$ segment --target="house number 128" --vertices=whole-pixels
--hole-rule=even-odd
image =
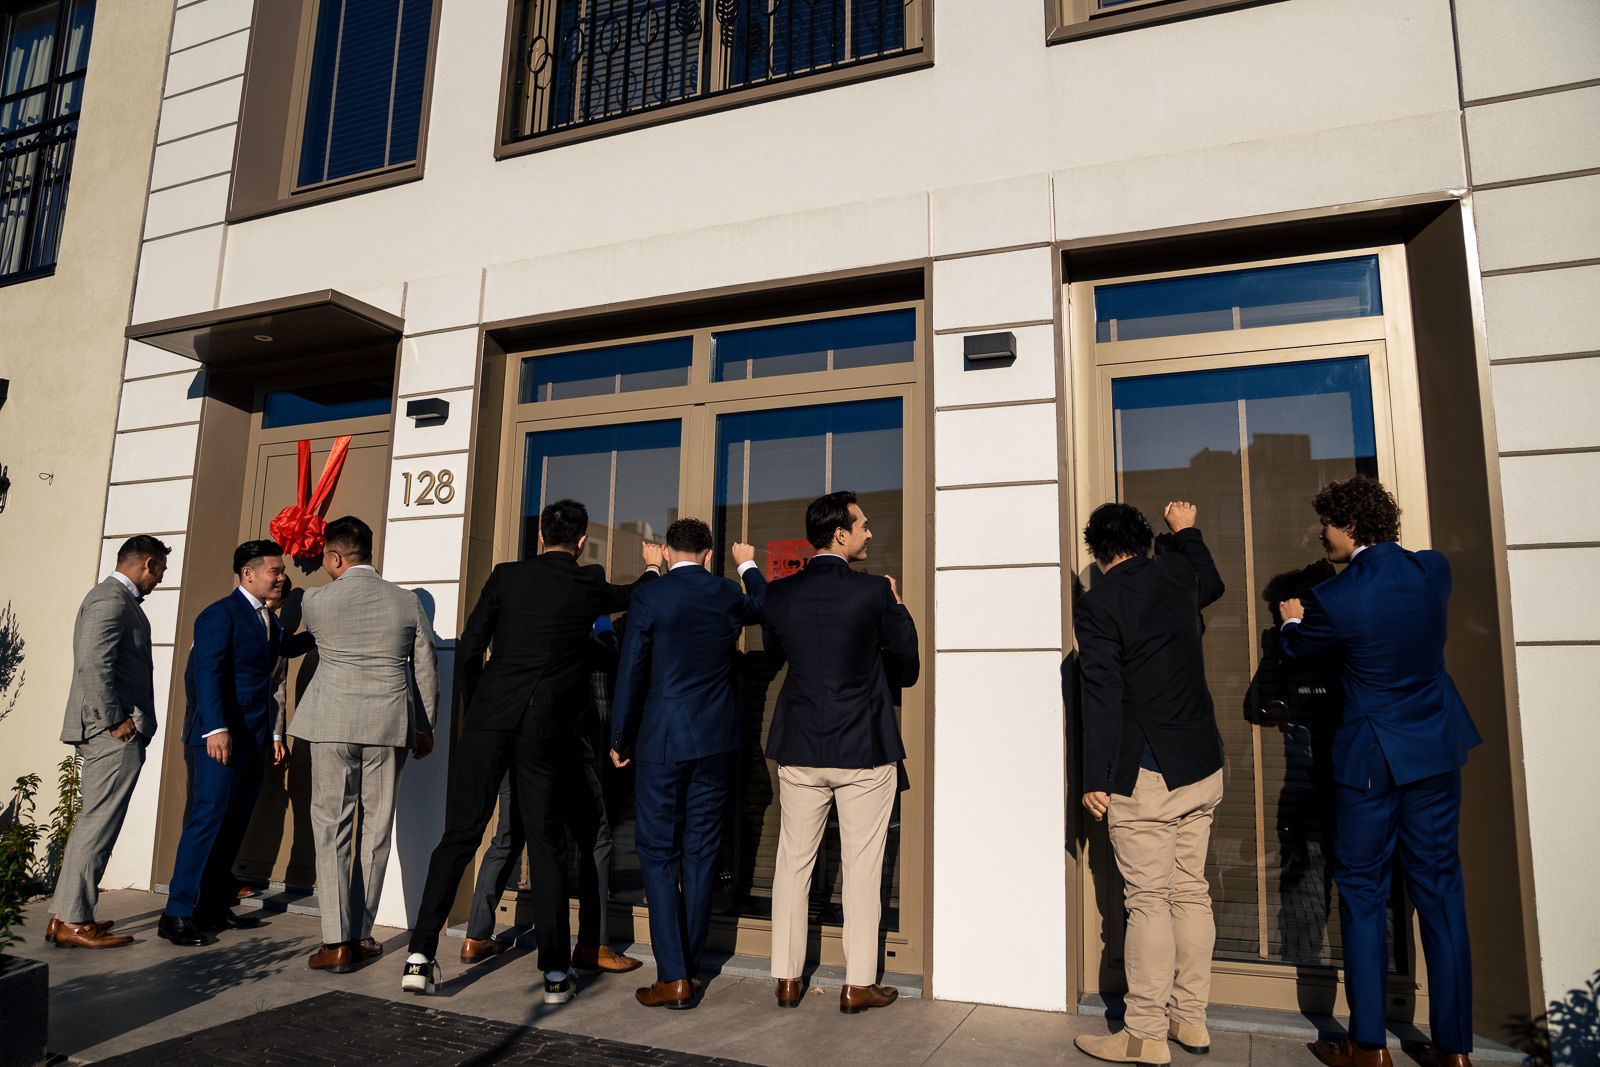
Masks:
[[[417,473],[415,479],[418,490],[413,498],[413,475],[409,472],[402,472],[405,481],[404,498],[404,506],[418,505],[447,504],[454,498],[453,472],[449,469],[442,469],[436,472],[423,470]]]

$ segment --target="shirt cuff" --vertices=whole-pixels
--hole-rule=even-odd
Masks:
[[[207,738],[216,734],[227,733],[228,731],[226,727],[210,731],[202,735],[202,736]]]
[[[1298,618],[1292,618],[1290,619],[1285,619],[1281,625],[1280,630],[1286,629],[1291,626],[1298,625],[1303,620]]]
[[[758,567],[754,560],[742,562],[737,569],[738,575],[742,577],[747,569]]]
[[[282,742],[284,739],[284,735],[278,734],[274,734],[272,739],[276,742]]]

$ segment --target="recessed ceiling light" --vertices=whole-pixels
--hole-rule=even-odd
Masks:
[[[254,339],[260,342],[271,342],[275,339],[271,335],[263,334],[255,334]]]

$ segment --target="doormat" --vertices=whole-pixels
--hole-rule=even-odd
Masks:
[[[146,1065],[344,1065],[365,1063],[452,1065],[508,1064],[625,1065],[629,1067],[753,1067],[739,1062],[500,1022],[336,990],[97,1062],[104,1067],[142,1067]]]

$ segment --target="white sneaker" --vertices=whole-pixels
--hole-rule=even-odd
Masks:
[[[418,953],[412,953],[405,961],[402,980],[402,991],[420,994],[432,994],[442,981],[442,969],[437,961]]]
[[[576,993],[576,975],[572,970],[564,972],[546,972],[544,984],[544,1003],[552,1005],[564,1004],[572,999]],[[558,979],[552,976],[563,975]]]

